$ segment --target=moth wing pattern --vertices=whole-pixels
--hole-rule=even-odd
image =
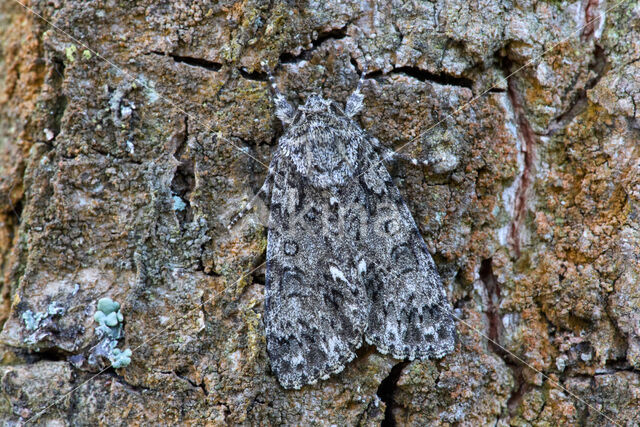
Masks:
[[[399,359],[420,360],[442,357],[453,350],[455,345],[455,326],[451,313],[451,308],[435,265],[410,212],[388,172],[369,143],[364,142],[364,149],[367,160],[363,165],[364,170],[360,178],[360,184],[366,194],[369,217],[368,230],[359,246],[367,263],[365,280],[370,304],[365,339],[370,344],[375,345],[380,352],[390,354]]]
[[[355,355],[355,351],[364,340],[397,358],[420,359],[440,357],[453,350],[455,331],[451,310],[434,263],[411,215],[374,148],[379,146],[352,119],[362,105],[360,90],[362,79],[343,112],[333,101],[312,94],[297,111],[288,105],[270,76],[272,87],[276,95],[276,107],[286,128],[273,155],[269,173],[272,180],[268,234],[265,309],[264,321],[267,347],[272,369],[285,388],[299,388],[340,371]]]
[[[328,230],[332,230],[331,218],[337,218],[338,202],[331,203],[329,192],[306,183],[294,169],[292,163],[274,156],[272,163],[274,174],[270,211],[270,226],[268,232],[265,313],[264,321],[268,353],[271,361],[271,367],[284,388],[299,388],[305,384],[312,384],[342,370],[345,364],[355,357],[355,350],[361,345],[368,309],[366,292],[359,274],[357,256],[352,243],[342,238],[334,227],[335,234],[322,232],[322,221],[329,221]],[[337,212],[326,212],[328,205]]]

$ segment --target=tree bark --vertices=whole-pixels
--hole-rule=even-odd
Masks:
[[[640,7],[637,1],[558,1],[310,2],[72,1],[5,1],[0,6],[0,212],[1,323],[0,418],[10,423],[112,424],[421,425],[636,425],[640,423],[640,116]],[[457,318],[458,343],[455,352],[439,360],[405,363],[364,347],[342,373],[298,391],[284,391],[270,371],[262,325],[266,231],[255,211],[228,232],[226,225],[260,186],[282,127],[275,117],[262,60],[274,68],[279,87],[295,105],[314,92],[343,103],[365,69],[365,108],[357,121],[386,146],[426,161],[427,167],[400,160],[390,169],[434,257]],[[94,316],[101,297],[120,302],[124,337],[105,342]],[[109,369],[108,343],[132,350],[130,366]]]

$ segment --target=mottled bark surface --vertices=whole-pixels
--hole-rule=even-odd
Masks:
[[[637,425],[640,421],[640,157],[640,7],[637,1],[519,1],[349,2],[71,1],[31,1],[26,5],[41,18],[12,0],[0,2],[0,319],[1,323],[0,418],[14,424],[28,419],[47,409],[36,422],[62,425],[190,422],[195,424],[478,425]],[[224,227],[260,184],[281,128],[273,113],[261,60],[277,66],[277,82],[296,104],[314,91],[343,102],[366,66],[365,110],[358,119],[363,127],[389,146],[429,161],[427,168],[400,161],[390,168],[435,258],[459,321],[457,351],[441,360],[404,363],[365,348],[342,374],[299,391],[284,391],[270,372],[261,322],[264,282],[263,267],[243,278],[243,274],[264,262],[265,230],[253,213],[230,232]],[[98,299],[108,296],[122,304],[125,336],[118,347],[133,349],[132,364],[125,368],[102,370],[106,360],[90,360],[98,340],[93,317]]]

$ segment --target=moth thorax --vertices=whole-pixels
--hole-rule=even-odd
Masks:
[[[354,176],[357,168],[357,159],[358,143],[344,137],[339,130],[327,128],[326,126],[315,126],[310,122],[308,130],[304,136],[296,141],[288,141],[289,148],[288,153],[298,172],[309,180],[312,185],[323,188],[344,184],[350,177]]]

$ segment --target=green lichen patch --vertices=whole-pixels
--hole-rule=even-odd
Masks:
[[[186,204],[185,203],[179,196],[175,195],[173,197],[173,210],[176,211],[182,211],[186,208]]]
[[[34,313],[30,310],[27,310],[22,314],[22,318],[25,324],[26,329],[29,331],[33,331],[37,329],[40,325],[46,314],[40,312]]]
[[[60,316],[65,314],[66,310],[58,302],[54,301],[48,305],[46,312],[34,312],[31,310],[26,310],[23,312],[21,317],[24,323],[26,330],[33,333],[24,339],[24,343],[31,345],[35,344],[43,338],[48,335],[48,333],[40,330],[45,328],[49,320],[55,316]]]
[[[65,48],[65,53],[66,57],[69,62],[74,62],[75,59],[74,56],[77,51],[77,47],[74,45],[68,46],[70,47]]]
[[[113,368],[120,368],[128,366],[131,362],[132,351],[130,349],[126,349],[122,351],[116,347],[112,353],[112,358],[110,358],[111,363]]]
[[[90,362],[95,362],[95,356],[101,356],[106,357],[114,368],[120,368],[128,366],[131,361],[132,351],[129,349],[121,350],[117,348],[118,340],[124,336],[123,325],[124,317],[120,309],[120,304],[109,298],[103,298],[98,301],[96,313],[94,315],[94,320],[100,325],[94,329],[97,335],[102,338],[101,342],[96,346],[90,358]]]

